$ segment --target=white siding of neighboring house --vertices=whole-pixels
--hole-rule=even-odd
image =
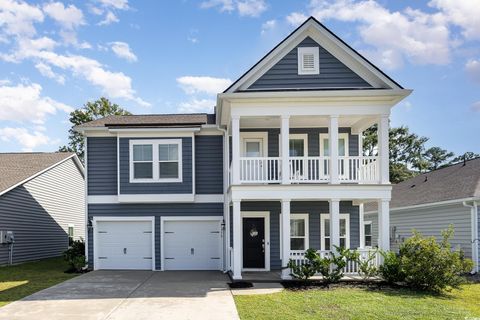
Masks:
[[[390,224],[391,228],[396,227],[395,235],[391,231],[391,237],[395,236],[395,240],[391,238],[391,250],[398,251],[400,244],[412,234],[413,228],[425,236],[434,236],[438,239],[441,239],[441,231],[447,229],[451,223],[454,228],[455,233],[450,242],[454,248],[460,247],[465,253],[467,257],[472,258],[471,229],[471,212],[470,208],[464,207],[462,203],[454,204],[424,208],[417,208],[390,212]],[[374,213],[365,214],[365,221],[372,221],[373,233],[373,244],[377,246],[378,238],[378,215]]]

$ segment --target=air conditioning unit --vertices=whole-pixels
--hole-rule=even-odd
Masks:
[[[0,230],[0,244],[9,244],[14,242],[14,236],[13,231]]]

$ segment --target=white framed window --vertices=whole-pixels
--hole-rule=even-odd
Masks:
[[[364,239],[365,247],[372,247],[373,233],[372,226],[373,228],[372,221],[365,221],[364,224]]]
[[[338,136],[338,155],[339,157],[348,156],[349,154],[349,137],[348,133],[339,133]],[[329,135],[325,133],[325,134],[321,133],[323,134],[320,134],[320,156],[328,157],[330,152],[329,151]]]
[[[309,247],[309,215],[302,213],[295,213],[290,215],[290,249],[293,250],[306,251]],[[280,254],[281,256],[282,248],[281,240],[282,238],[282,214],[280,214]]]
[[[74,234],[74,225],[72,224],[68,224],[68,235],[69,239],[72,239],[72,241],[75,235]]]
[[[298,75],[314,75],[319,74],[319,47],[300,47],[297,49],[298,61]]]
[[[339,237],[340,243],[340,247],[350,248],[350,220],[349,222],[350,214],[340,214],[339,220],[339,229],[340,233]],[[330,231],[330,218],[329,214],[321,214],[321,250],[331,250]]]
[[[289,156],[292,157],[304,157],[308,156],[308,134],[289,134]],[[279,136],[279,150],[280,154],[282,153],[281,138],[280,134]]]
[[[164,139],[150,140],[130,140],[130,183],[171,182],[182,182],[182,139]]]

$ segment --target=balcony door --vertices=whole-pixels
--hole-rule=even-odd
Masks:
[[[241,180],[244,181],[260,182],[267,179],[267,138],[266,133],[246,132],[241,132],[241,155],[242,159],[240,164]]]
[[[338,144],[339,168],[339,173],[340,177],[344,177],[348,175],[349,169],[348,165],[349,163],[347,158],[349,151],[348,133],[339,133]],[[328,134],[320,134],[320,157],[329,157],[330,155],[329,148],[330,150],[329,144],[330,146]],[[324,166],[323,171],[326,176],[328,173],[328,161],[324,159]]]

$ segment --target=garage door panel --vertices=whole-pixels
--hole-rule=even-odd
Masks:
[[[220,252],[220,227],[218,221],[166,221],[164,224],[164,264],[165,270],[219,270],[221,267]]]

